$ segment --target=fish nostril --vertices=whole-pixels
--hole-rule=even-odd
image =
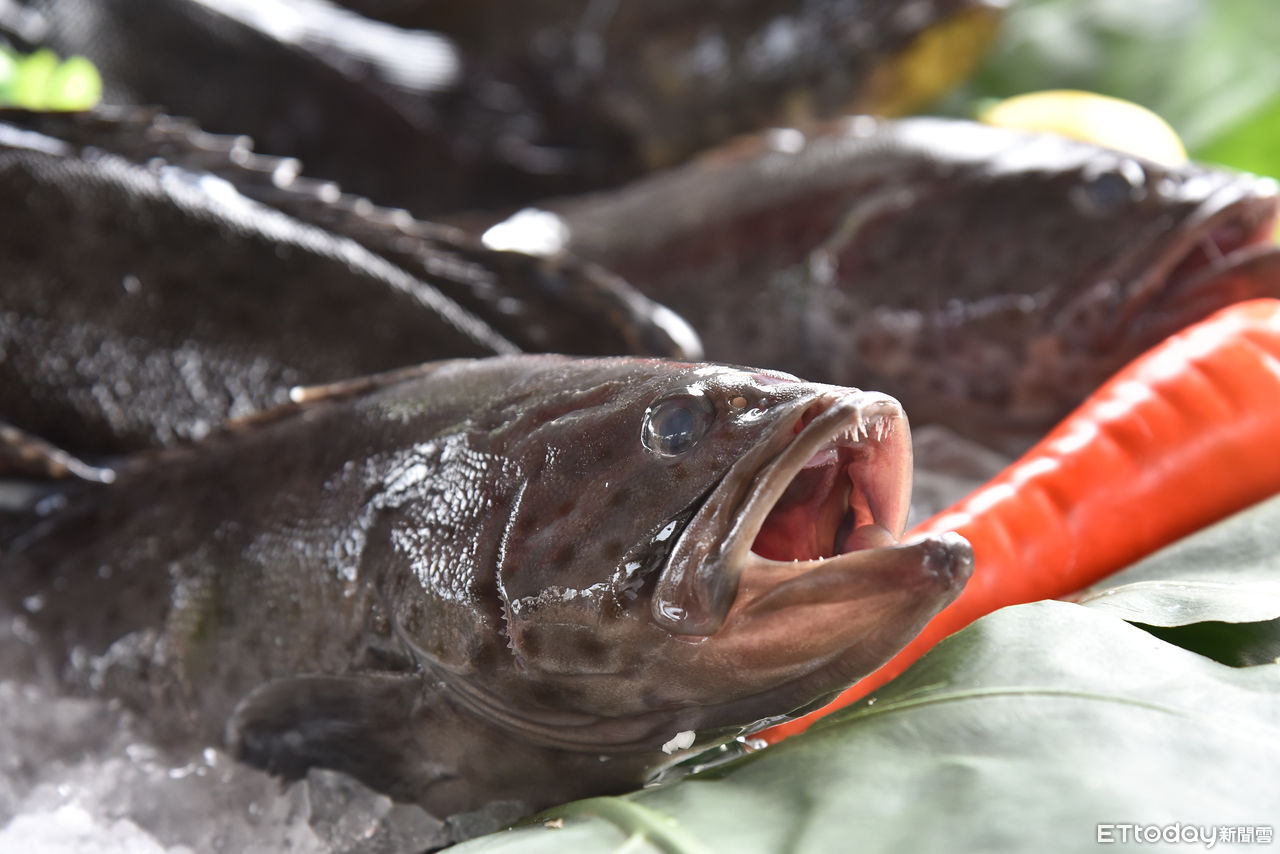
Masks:
[[[795,435],[800,434],[814,419],[820,415],[827,409],[829,404],[825,402],[820,402],[811,405],[805,409],[796,423],[794,430]]]

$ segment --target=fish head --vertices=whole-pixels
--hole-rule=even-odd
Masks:
[[[968,543],[954,533],[902,545],[910,492],[911,456],[908,423],[898,402],[883,394],[802,382],[786,374],[718,366],[603,359],[590,368],[612,376],[536,417],[537,427],[514,430],[502,453],[521,462],[522,477],[497,556],[496,584],[504,631],[492,641],[492,665],[456,681],[459,694],[477,711],[549,744],[587,750],[655,750],[679,731],[734,727],[790,711],[841,689],[887,660],[963,588],[973,561]]]
[[[1279,251],[1270,245],[1278,214],[1275,181],[1193,163],[1168,167],[1136,156],[1048,134],[1034,134],[939,119],[914,119],[886,125],[868,138],[899,150],[893,184],[863,192],[846,205],[825,241],[808,259],[817,288],[834,286],[842,305],[833,313],[812,312],[806,322],[824,329],[813,357],[839,367],[823,377],[842,382],[854,374],[901,397],[916,420],[968,421],[971,434],[1015,426],[1041,432],[1073,407],[1111,373],[1163,338],[1238,299],[1280,295],[1275,263],[1256,256]]]

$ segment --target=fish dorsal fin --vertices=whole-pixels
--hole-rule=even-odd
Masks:
[[[289,391],[290,402],[229,420],[222,425],[219,432],[243,432],[290,417],[297,413],[317,406],[349,399],[406,381],[427,376],[443,368],[466,360],[459,359],[430,362],[394,369],[388,371],[315,385],[294,387]]]
[[[90,464],[42,439],[5,422],[0,422],[0,477],[47,479],[74,479],[94,483],[112,483],[117,475],[114,469]]]
[[[389,386],[397,383],[430,375],[446,365],[455,364],[462,360],[445,360],[403,367],[379,373],[322,384],[307,386],[296,386],[290,390],[289,395],[293,404],[304,405],[325,400],[345,399]]]

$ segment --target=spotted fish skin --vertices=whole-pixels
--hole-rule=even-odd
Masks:
[[[679,169],[669,170],[615,191],[548,206],[560,216],[563,248],[616,270],[646,294],[682,313],[700,333],[709,359],[771,366],[823,381],[881,388],[902,400],[916,423],[936,421],[976,437],[1016,436],[1016,447],[1041,434],[1114,371],[1166,335],[1237,299],[1280,294],[1274,264],[1253,256],[1279,251],[1270,245],[1278,205],[1275,181],[1196,164],[1170,168],[1086,143],[942,118],[880,120],[861,115],[810,131],[786,129],[742,139]]]
[[[902,531],[910,457],[902,411],[884,395],[803,383],[784,374],[653,360],[513,356],[443,362],[339,386],[213,434],[195,446],[134,456],[108,485],[77,483],[35,507],[33,523],[0,549],[0,612],[23,621],[27,671],[74,690],[112,695],[144,713],[165,743],[225,741],[237,757],[291,778],[314,766],[334,767],[443,816],[506,800],[529,810],[572,798],[634,788],[680,744],[706,745],[829,693],[882,662],[960,590],[972,563],[967,544],[947,539],[853,553],[814,564],[836,571],[819,602],[803,584],[786,602],[754,608],[779,573],[726,565],[723,553],[744,552],[752,536],[730,548],[740,511],[714,503],[729,495],[745,503],[775,459],[789,458],[786,478],[833,440],[859,452],[871,503],[888,507],[885,524]],[[699,614],[710,630],[682,626],[681,579],[730,597]],[[830,627],[789,644],[776,635],[830,621]]]
[[[621,0],[609,3],[572,0],[519,5],[459,0],[422,4],[377,0],[352,0],[345,5],[401,26],[438,31],[454,39],[475,67],[498,79],[516,81],[532,112],[542,119],[535,152],[569,172],[577,171],[593,185],[611,185],[655,169],[669,167],[735,135],[765,127],[858,112],[900,116],[916,111],[967,75],[986,50],[998,26],[1004,3],[984,0],[821,0],[798,3],[787,0],[717,0],[697,5],[671,0]]]
[[[106,103],[118,106],[158,104],[220,133],[249,133],[266,153],[301,157],[311,173],[340,183],[354,192],[431,217],[454,211],[513,207],[549,196],[615,185],[650,169],[679,162],[706,146],[768,124],[861,109],[901,113],[964,77],[987,48],[1004,4],[995,0],[821,0],[799,4],[778,0],[721,0],[705,4],[637,0],[511,4],[484,2],[414,4],[401,12],[348,4],[398,24],[375,21],[321,0],[26,0],[0,12],[0,30],[28,49],[47,45],[62,55],[84,54],[102,70]]]

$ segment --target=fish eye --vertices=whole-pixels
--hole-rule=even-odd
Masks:
[[[715,420],[715,406],[700,390],[690,389],[655,401],[646,409],[642,430],[642,442],[647,449],[661,456],[673,457],[687,452],[704,436]]]
[[[1083,183],[1073,188],[1071,194],[1072,201],[1081,212],[1089,215],[1106,214],[1115,212],[1131,202],[1143,197],[1145,190],[1145,172],[1136,161],[1126,159],[1106,166],[1086,171],[1083,176]]]

